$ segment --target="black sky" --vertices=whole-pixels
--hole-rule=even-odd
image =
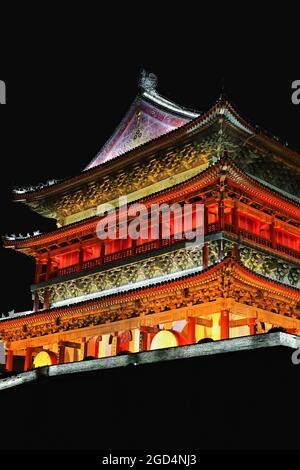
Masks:
[[[37,229],[44,231],[53,229],[53,222],[42,218],[23,207],[10,203],[10,192],[14,185],[29,185],[55,177],[63,178],[80,172],[95,155],[116,127],[136,95],[139,71],[143,67],[158,74],[158,92],[178,103],[202,111],[207,110],[218,97],[224,83],[225,93],[246,119],[288,142],[293,148],[300,149],[300,106],[293,105],[291,99],[291,83],[300,77],[300,48],[299,44],[300,14],[297,8],[265,9],[247,6],[230,10],[216,6],[209,11],[190,7],[175,7],[163,11],[150,2],[139,13],[137,4],[133,17],[125,17],[118,7],[118,24],[114,12],[108,14],[102,11],[74,16],[74,8],[68,15],[49,13],[53,21],[36,23],[32,28],[25,26],[19,34],[16,26],[3,34],[4,52],[0,66],[0,79],[6,80],[8,106],[1,108],[0,152],[2,165],[1,202],[2,206],[1,233],[23,233]],[[0,312],[14,309],[18,310],[31,308],[30,284],[33,277],[33,263],[23,255],[1,249],[1,283]]]

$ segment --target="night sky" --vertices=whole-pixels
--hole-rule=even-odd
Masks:
[[[10,203],[11,190],[14,185],[26,186],[56,178],[60,179],[80,172],[89,163],[117,126],[136,95],[140,69],[144,68],[158,75],[158,92],[179,104],[204,112],[217,100],[222,88],[243,117],[289,143],[291,147],[300,150],[300,106],[293,105],[291,99],[291,83],[300,77],[300,53],[299,38],[300,10],[295,8],[261,10],[245,6],[241,9],[201,11],[190,7],[180,11],[173,8],[164,13],[150,2],[144,12],[135,12],[138,18],[116,24],[112,13],[99,12],[97,17],[82,15],[81,20],[73,21],[73,15],[67,19],[61,14],[46,26],[43,22],[15,40],[13,29],[5,37],[7,48],[0,63],[0,79],[6,80],[8,108],[1,108],[0,154],[2,167],[1,202],[2,206],[1,233],[26,233],[38,229],[44,232],[55,228],[54,222],[42,218],[25,207]],[[30,288],[34,273],[34,262],[22,254],[1,249],[1,281],[0,312],[26,310],[32,307]],[[117,7],[120,19],[123,12]]]

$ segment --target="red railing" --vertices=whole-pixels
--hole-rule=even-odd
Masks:
[[[140,245],[135,248],[135,254],[139,254],[147,252],[160,248],[160,240],[154,240],[154,241],[143,243],[145,244]]]
[[[185,240],[184,236],[181,233],[175,236],[173,235],[168,239],[155,240],[127,249],[83,262],[81,265],[77,264],[64,268],[55,270],[48,273],[48,277],[46,273],[41,273],[37,282],[42,282],[47,280],[72,274],[79,271],[93,269],[100,265],[124,259],[137,255],[150,252],[157,249],[172,246]],[[274,248],[272,245],[271,240],[265,238],[252,232],[242,229],[235,230],[235,227],[231,224],[225,223],[224,230],[231,233],[235,233],[241,237],[260,245],[270,248],[272,248],[289,256],[300,259],[300,252],[278,244]],[[206,235],[221,231],[218,221],[207,226]]]
[[[219,223],[217,222],[209,224],[208,224],[206,233],[209,234],[217,232],[220,230],[219,225]]]
[[[235,228],[233,224],[225,223],[225,231],[232,233],[235,233]]]
[[[97,258],[86,261],[83,262],[82,265],[81,269],[84,270],[88,269],[92,269],[98,266],[103,264],[103,257],[98,257],[100,258]]]
[[[51,279],[55,277],[62,277],[73,273],[79,271],[79,266],[78,264],[74,264],[65,268],[59,269],[49,272],[49,279]]]
[[[279,244],[277,244],[276,247],[277,250],[286,254],[292,257],[294,257],[300,259],[300,252],[297,251],[284,246]]]
[[[182,234],[180,233],[178,234],[169,236],[171,237],[167,239],[161,239],[161,246],[164,247],[171,246],[177,243],[184,241],[184,238]]]
[[[134,255],[134,251],[133,248],[129,248],[129,249],[124,250],[104,256],[103,262],[106,263],[119,260],[125,258],[129,257]]]
[[[70,266],[62,269],[57,269],[48,273],[48,279],[53,279],[53,278],[65,276],[69,274],[83,270],[93,269],[99,266],[107,263],[116,261],[144,253],[150,252],[150,251],[171,245],[175,244],[184,240],[182,236],[179,238],[175,238],[174,235],[169,238],[171,239],[161,240],[156,240],[149,242],[127,249],[101,257],[89,260],[82,263],[81,266],[79,264]],[[38,283],[47,280],[46,272],[40,275]]]
[[[240,230],[239,232],[240,236],[256,243],[261,245],[266,246],[271,248],[272,246],[271,240],[269,240],[256,234],[255,233],[244,230]]]

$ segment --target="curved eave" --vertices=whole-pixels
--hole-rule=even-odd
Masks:
[[[264,148],[271,143],[274,151],[278,150],[279,142],[271,139],[248,124],[244,119],[240,117],[231,104],[226,101],[219,101],[206,113],[184,125],[166,134],[130,151],[89,170],[77,176],[64,181],[59,182],[49,187],[41,189],[38,191],[19,194],[14,194],[14,202],[24,202],[33,210],[47,217],[48,213],[48,209],[39,206],[39,201],[46,200],[67,192],[82,185],[95,180],[95,178],[103,177],[109,173],[123,169],[125,164],[127,165],[136,163],[142,158],[147,158],[156,152],[175,144],[185,138],[191,137],[200,130],[204,132],[217,123],[219,123],[221,117],[225,118],[226,126],[232,130],[237,132],[240,138],[241,138],[250,145]],[[290,197],[278,188],[270,188],[269,184],[264,185],[258,181],[253,177],[252,181],[259,185],[259,187],[266,187],[279,197],[279,198],[291,203],[295,206],[299,206],[297,198],[290,195]],[[287,154],[290,160],[299,164],[300,154],[290,151],[285,147],[281,145],[280,150]],[[251,174],[247,176],[251,179]]]
[[[199,117],[201,113],[198,111],[187,108],[179,105],[174,102],[169,100],[158,93],[153,91],[152,92],[142,91],[142,97],[153,104],[161,109],[175,114],[176,116],[191,120],[195,119]]]
[[[143,90],[137,96],[123,118],[110,137],[100,150],[86,167],[84,171],[97,167],[108,161],[110,161],[125,153],[122,147],[122,142],[124,138],[124,132],[131,127],[132,120],[134,120],[137,111],[144,113],[150,118],[152,115],[157,113],[167,119],[170,127],[167,131],[165,123],[157,121],[158,126],[160,130],[157,129],[157,137],[164,135],[171,131],[181,127],[191,120],[199,117],[200,113],[181,106],[165,98],[154,90],[150,91]],[[146,143],[154,139],[149,136],[144,138]],[[135,143],[132,148],[137,148],[139,146]],[[121,144],[121,148],[117,147]]]
[[[140,299],[144,297],[152,295],[159,291],[160,293],[172,291],[178,288],[188,288],[193,286],[206,284],[216,279],[220,272],[226,276],[229,276],[251,286],[265,290],[277,297],[282,295],[290,300],[300,302],[300,289],[288,286],[278,281],[272,280],[254,272],[247,268],[235,259],[227,257],[221,261],[205,269],[198,274],[189,274],[176,279],[160,282],[150,287],[139,287],[126,292],[111,294],[94,299],[80,302],[63,307],[57,307],[43,311],[40,313],[32,313],[10,319],[0,319],[1,328],[14,323],[34,323],[35,320],[46,320],[57,316],[70,315],[90,314],[96,311],[100,308],[109,307],[114,304]]]
[[[24,202],[37,201],[49,196],[53,196],[59,193],[65,192],[83,183],[87,183],[99,177],[104,176],[109,172],[116,171],[123,168],[125,164],[135,163],[141,156],[145,158],[154,152],[166,146],[176,143],[180,139],[192,135],[203,128],[207,128],[215,122],[221,117],[225,117],[232,125],[249,136],[257,134],[257,130],[243,119],[228,101],[218,101],[211,109],[186,124],[163,135],[143,144],[104,163],[88,170],[74,177],[60,181],[50,186],[35,191],[20,193],[14,193],[13,198],[15,202]],[[300,155],[295,153],[299,158]],[[285,152],[288,149],[284,148]]]

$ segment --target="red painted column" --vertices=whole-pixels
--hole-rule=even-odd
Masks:
[[[45,310],[49,309],[49,292],[47,288],[45,289],[44,300],[44,308]]]
[[[132,242],[132,246],[131,248],[133,256],[135,253],[136,255],[136,240],[133,239]]]
[[[158,220],[159,226],[159,232],[158,247],[161,247],[162,245],[162,214],[159,210]],[[170,222],[171,224],[171,221]]]
[[[194,317],[190,317],[188,320],[188,344],[195,344],[196,342],[196,318]]]
[[[229,318],[229,310],[221,310],[220,319],[221,337],[221,339],[228,339],[230,335]]]
[[[103,264],[104,257],[105,253],[105,245],[104,240],[100,240],[100,254],[99,256],[101,260],[101,264]]]
[[[151,334],[150,332],[149,343],[149,350],[151,346],[151,344],[153,339],[156,334],[157,333],[152,332]]]
[[[59,364],[63,364],[64,362],[65,352],[65,348],[64,344],[59,344],[58,349],[58,362]]]
[[[224,230],[224,201],[222,200],[221,199],[218,203],[218,213],[219,225],[219,229],[220,231]]]
[[[100,335],[95,341],[94,357],[97,358],[98,358],[99,354],[99,344],[102,339],[102,338]]]
[[[81,347],[82,357],[83,355],[82,359],[85,359],[86,355],[87,357],[88,347],[88,342],[87,342],[85,337],[84,337],[80,339],[81,343]]]
[[[270,226],[270,233],[271,247],[274,249],[276,249],[276,244],[277,246],[276,239],[276,234],[274,222],[273,220]]]
[[[232,216],[233,232],[237,234],[238,234],[239,230],[238,221],[238,203],[236,199],[234,202],[234,206],[232,210],[233,210]]]
[[[81,271],[82,270],[83,256],[83,251],[82,242],[80,242],[79,251],[79,256],[78,267],[78,271]]]
[[[256,334],[255,327],[256,322],[256,318],[250,318],[248,321],[249,331],[249,335],[254,335]]]
[[[237,242],[234,246],[233,251],[233,255],[235,258],[235,259],[239,261],[240,259],[240,252]]]
[[[26,348],[25,356],[24,371],[27,371],[31,369],[32,363],[32,349],[30,348]]]
[[[50,252],[48,252],[47,264],[46,273],[46,280],[50,280],[49,279],[51,268],[51,261]]]
[[[37,293],[35,293],[34,296],[34,305],[33,309],[35,313],[36,312],[39,310],[39,305],[40,303],[39,298]]]
[[[6,353],[6,369],[8,372],[12,372],[13,370],[13,350],[7,350]]]
[[[208,267],[209,257],[209,248],[207,243],[205,243],[203,247],[203,267],[204,269]]]
[[[41,260],[37,259],[36,260],[36,266],[35,279],[35,283],[39,283],[40,279],[40,277],[42,269],[42,265]]]
[[[208,232],[208,208],[206,205],[204,208],[204,234],[207,234]]]

